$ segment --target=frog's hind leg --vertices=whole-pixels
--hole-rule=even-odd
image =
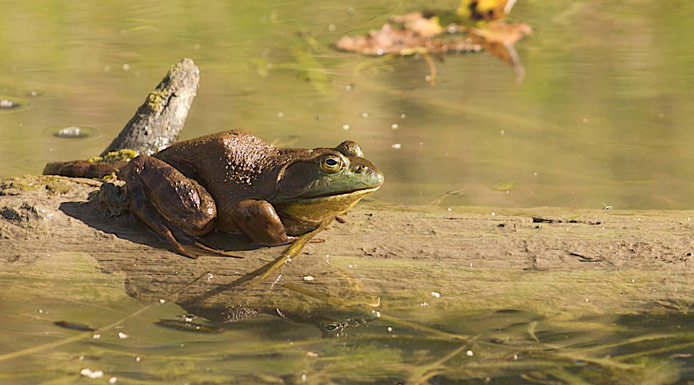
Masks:
[[[188,252],[177,240],[153,207],[145,200],[135,199],[131,199],[131,207],[136,216],[141,220],[151,229],[166,241],[174,250],[180,254],[193,259],[198,257]]]
[[[179,230],[186,234],[193,236],[202,235],[209,232],[214,226],[216,215],[216,207],[213,199],[205,189],[194,180],[186,178],[181,172],[161,160],[147,156],[139,156],[130,162],[125,173],[125,177],[130,203],[133,213],[165,240],[174,250],[183,255],[192,258],[197,258],[192,253],[188,252],[174,236],[172,231]]]

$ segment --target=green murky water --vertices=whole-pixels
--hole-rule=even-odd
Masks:
[[[429,69],[423,59],[374,59],[333,50],[329,45],[342,35],[363,33],[393,16],[426,7],[453,8],[457,2],[356,1],[351,3],[312,1],[235,2],[133,1],[76,2],[4,0],[0,17],[0,177],[39,172],[47,161],[88,158],[105,148],[173,62],[191,56],[201,69],[201,86],[181,137],[188,138],[229,128],[244,128],[277,145],[324,146],[355,139],[389,180],[373,198],[392,203],[419,204],[431,202],[450,191],[461,190],[440,204],[519,207],[544,206],[638,209],[680,209],[694,207],[694,41],[689,27],[694,5],[684,1],[518,1],[509,20],[531,24],[536,34],[516,45],[527,73],[524,83],[515,83],[513,70],[487,54],[464,55],[438,62],[436,86],[427,83]],[[38,266],[0,273],[0,308],[5,319],[0,329],[0,382],[16,384],[60,383],[367,383],[500,384],[539,383],[687,383],[694,380],[694,320],[691,315],[691,282],[686,274],[630,272],[611,273],[527,273],[447,271],[451,279],[469,282],[437,298],[430,290],[380,292],[384,315],[358,328],[346,328],[341,338],[324,338],[325,325],[302,324],[262,315],[215,334],[158,327],[159,319],[180,319],[186,310],[172,303],[146,304],[126,295],[123,276],[102,274],[93,258],[78,253],[64,256],[63,270]],[[618,298],[634,277],[642,303],[620,310]],[[53,326],[55,319],[74,320],[102,330],[83,332]],[[64,127],[82,127],[87,136],[53,135]],[[583,295],[574,295],[577,286],[593,288],[602,301]],[[669,292],[653,294],[667,280]],[[667,303],[652,312],[648,304]],[[540,283],[553,282],[550,294]],[[440,280],[442,272],[431,271],[430,276]],[[412,283],[421,289],[427,281]]]

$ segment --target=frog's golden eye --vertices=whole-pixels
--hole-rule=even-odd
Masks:
[[[343,167],[343,163],[342,159],[338,156],[330,154],[326,156],[321,160],[320,166],[322,170],[328,173],[335,173],[339,171]]]

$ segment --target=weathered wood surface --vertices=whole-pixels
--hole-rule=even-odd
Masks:
[[[239,236],[216,233],[204,238],[207,243],[238,253],[243,260],[205,254],[195,261],[166,250],[164,243],[126,212],[111,218],[107,213],[118,213],[120,203],[98,197],[101,182],[87,179],[42,176],[0,180],[0,264],[22,264],[29,270],[36,261],[80,253],[95,258],[104,273],[125,272],[125,288],[130,296],[155,301],[185,287],[175,298],[186,310],[218,320],[242,318],[256,309],[281,309],[285,315],[299,318],[329,309],[334,318],[337,305],[286,289],[285,284],[298,286],[341,303],[338,311],[347,311],[352,303],[363,308],[378,304],[379,296],[391,309],[406,308],[433,301],[430,294],[433,290],[442,294],[437,303],[446,308],[524,307],[531,303],[562,311],[577,306],[604,306],[591,311],[631,311],[634,307],[653,306],[688,307],[694,295],[691,274],[694,248],[692,211],[596,211],[543,208],[518,210],[477,208],[403,207],[368,202],[361,204],[345,216],[346,223],[335,222],[317,237],[326,242],[307,244],[304,252],[261,284],[251,287],[236,287],[232,282],[278,257],[283,247],[255,248]],[[197,276],[204,278],[188,285]]]

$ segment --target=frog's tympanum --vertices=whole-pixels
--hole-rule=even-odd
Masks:
[[[171,232],[177,230],[193,236],[203,235],[215,229],[225,232],[242,232],[257,244],[280,244],[288,242],[292,236],[301,235],[315,228],[323,221],[341,214],[355,205],[363,197],[381,187],[384,178],[380,171],[364,157],[361,149],[355,142],[346,141],[333,148],[277,148],[267,144],[252,134],[239,130],[231,130],[177,143],[151,156],[139,156],[122,166],[118,172],[119,178],[125,180],[132,212],[181,254],[189,255]],[[79,172],[69,171],[70,176],[80,176]],[[54,173],[63,174],[60,169]]]

